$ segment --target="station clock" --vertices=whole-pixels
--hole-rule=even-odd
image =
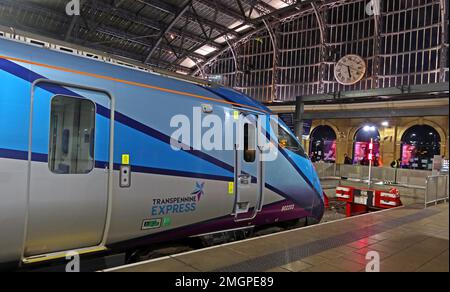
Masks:
[[[334,74],[336,79],[340,84],[347,85],[353,85],[357,83],[362,80],[365,75],[367,70],[367,66],[365,60],[361,56],[355,55],[346,55],[338,61],[338,62],[335,66]]]

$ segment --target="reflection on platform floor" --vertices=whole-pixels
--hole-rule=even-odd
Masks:
[[[370,251],[377,251],[381,259],[380,268],[381,272],[396,271],[449,271],[449,212],[448,203],[431,208],[421,209],[405,207],[351,218],[314,226],[280,233],[173,256],[110,270],[122,272],[193,272],[197,271],[256,272],[268,271],[275,272],[350,272],[365,271],[367,263],[366,254]]]

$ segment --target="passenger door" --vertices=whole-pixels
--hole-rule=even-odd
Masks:
[[[258,143],[259,136],[258,131],[258,116],[255,114],[241,113],[240,118],[248,122],[239,126],[240,135],[243,136],[243,141],[238,141],[235,148],[235,201],[233,213],[235,217],[235,221],[245,221],[254,219],[261,210],[263,205],[264,185],[264,167],[262,159],[262,153]],[[243,142],[243,146],[238,144]]]
[[[32,154],[29,166],[29,200],[27,232],[24,256],[26,257],[101,245],[107,220],[109,181],[110,177],[108,169],[111,158],[110,131],[114,121],[111,117],[112,97],[94,89],[81,91],[83,98],[58,84],[45,81],[33,89],[32,102],[32,126],[30,147]],[[54,93],[59,90],[62,94]]]

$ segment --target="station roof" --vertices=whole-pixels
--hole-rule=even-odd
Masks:
[[[0,0],[0,25],[11,27],[90,48],[137,61],[155,67],[172,70],[182,74],[191,74],[199,65],[207,61],[216,54],[228,48],[233,42],[246,36],[254,30],[260,29],[270,22],[280,20],[299,10],[301,4],[313,1],[276,0],[80,0],[80,16],[68,16],[66,10],[69,0]]]

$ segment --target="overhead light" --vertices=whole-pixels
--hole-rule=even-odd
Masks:
[[[383,121],[382,124],[383,127],[388,127],[389,125],[389,121]]]
[[[367,125],[363,127],[363,130],[367,132],[371,132],[376,131],[376,127],[374,126]]]
[[[220,82],[218,81],[222,80],[222,76],[220,75],[209,75],[207,79],[210,81],[216,82]]]
[[[206,45],[203,46],[194,52],[196,53],[204,56],[208,55],[213,52],[217,50],[216,48]]]
[[[187,57],[184,61],[180,63],[181,66],[189,68],[193,68],[196,64],[191,58]]]

